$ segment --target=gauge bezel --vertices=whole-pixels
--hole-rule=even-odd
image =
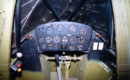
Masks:
[[[50,35],[54,33],[54,28],[50,27],[47,27],[46,29],[47,33],[46,31],[47,35]],[[53,29],[51,30],[52,32],[51,33],[49,32],[48,31],[49,28]]]
[[[58,32],[63,32],[65,28],[63,24],[58,24],[56,28]],[[62,26],[63,30],[59,30],[59,26]]]
[[[68,27],[68,31],[71,33],[76,33],[77,31],[78,30],[76,25],[72,24]],[[77,30],[73,31],[69,29],[73,27],[76,27],[74,28]]]
[[[70,35],[69,40],[71,44],[75,44],[78,40],[76,36],[71,36]],[[73,39],[72,40],[72,38],[73,38]],[[75,40],[74,41],[74,39],[75,39]]]
[[[48,44],[52,42],[52,40],[53,40],[51,36],[46,36],[45,38],[45,42]],[[48,43],[46,39],[46,38],[49,37],[51,39]]]
[[[87,32],[87,28],[85,27],[81,27],[79,32],[81,33],[79,34],[86,34]],[[81,30],[86,30],[85,33],[81,32]]]
[[[60,43],[61,39],[59,36],[54,36],[53,38],[53,42],[56,43]],[[55,40],[55,38],[58,38],[58,40]]]

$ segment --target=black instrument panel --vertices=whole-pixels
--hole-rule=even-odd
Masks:
[[[50,23],[44,24],[37,26],[36,31],[37,38],[40,51],[87,51],[89,46],[92,33],[92,28],[89,26],[83,24],[72,22],[54,22]]]

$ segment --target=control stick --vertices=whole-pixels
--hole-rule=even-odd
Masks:
[[[56,53],[55,58],[56,64],[58,77],[58,80],[62,80],[61,77],[61,73],[59,63],[59,55],[57,54]]]

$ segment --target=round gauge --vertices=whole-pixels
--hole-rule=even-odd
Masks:
[[[57,29],[60,33],[61,32],[64,30],[64,26],[61,24],[60,23],[57,27]]]
[[[46,49],[46,44],[43,44],[42,47],[44,49]]]
[[[52,49],[53,48],[53,44],[48,44],[48,49]]]
[[[77,42],[77,38],[75,36],[71,36],[70,38],[70,42],[73,44],[75,44]]]
[[[40,38],[39,41],[40,43],[44,42],[44,38]]]
[[[87,33],[87,29],[85,28],[81,28],[80,31],[81,34],[86,34]]]
[[[82,51],[84,47],[82,46],[84,45],[79,45],[77,46],[79,51]]]
[[[51,34],[53,34],[54,30],[52,27],[48,27],[46,30],[48,35]]]
[[[54,36],[53,40],[55,44],[56,43],[59,43],[60,41],[60,37],[58,36]]]
[[[64,44],[68,43],[68,37],[64,36],[62,38],[62,43]]]
[[[47,43],[51,43],[52,39],[50,36],[47,36],[45,39],[46,44]]]
[[[69,28],[69,32],[72,32],[73,33],[77,31],[77,29],[75,25],[71,25]]]
[[[69,49],[73,51],[74,49],[75,51],[75,45],[71,45],[70,44]]]
[[[85,38],[82,36],[81,35],[78,39],[79,43],[84,43],[85,42]]]

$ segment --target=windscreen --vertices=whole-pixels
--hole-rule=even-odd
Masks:
[[[110,26],[109,15],[110,15],[109,12],[110,7],[109,0],[85,0],[76,14],[77,15],[74,15],[71,21],[74,22],[82,23],[87,25],[91,26],[93,30],[97,31],[99,33],[105,38],[107,38],[108,28]],[[21,27],[22,36],[23,36],[38,26],[38,25],[50,22],[54,22],[57,21],[51,10],[48,7],[44,0],[22,0],[22,2],[21,9],[22,7],[21,15],[21,19],[22,29]],[[67,20],[69,15],[73,12],[80,0],[49,0],[57,13],[59,18],[63,21],[65,21]]]

